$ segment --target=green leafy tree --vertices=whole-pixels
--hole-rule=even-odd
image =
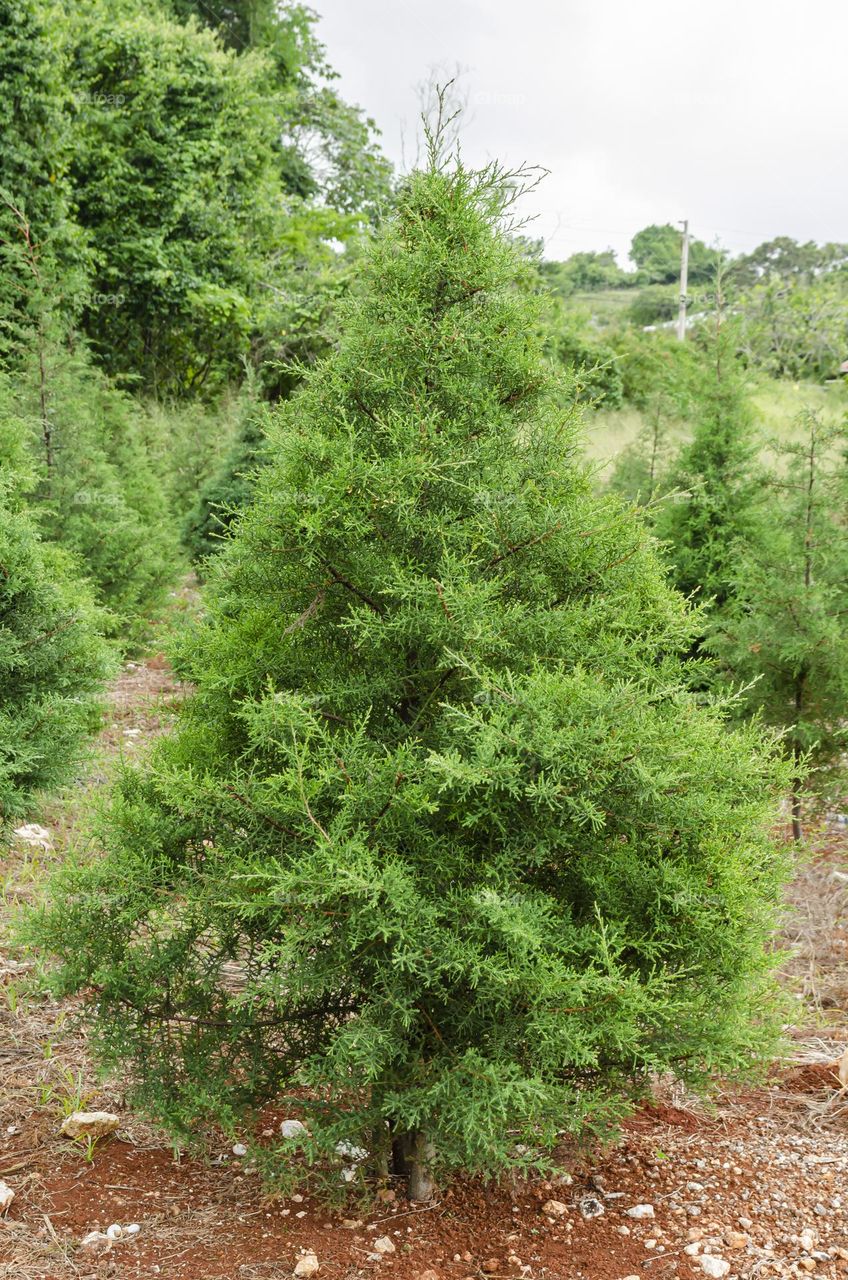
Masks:
[[[641,281],[650,284],[672,283],[679,279],[681,252],[681,231],[670,224],[653,224],[636,233],[632,238],[630,256],[636,267]],[[703,242],[690,236],[688,278],[691,284],[710,282],[714,277],[717,263],[723,260],[726,255],[720,250],[712,249]]]
[[[73,575],[69,561],[60,549],[43,544],[23,502],[21,488],[26,486],[26,452],[12,423],[0,424],[0,827],[25,813],[35,794],[71,779],[82,749],[98,726],[102,687],[112,667],[110,652],[100,633],[102,621],[85,584]]]
[[[848,352],[848,282],[832,275],[808,284],[796,282],[785,283],[773,278],[754,287],[738,300],[740,348],[749,363],[775,377],[781,378],[822,380],[836,376]]]
[[[89,992],[100,1058],[130,1073],[134,1098],[185,1135],[209,1117],[235,1133],[265,1100],[297,1107],[308,1129],[255,1151],[280,1186],[302,1176],[297,1150],[336,1180],[354,1145],[370,1168],[406,1172],[413,1199],[428,1197],[434,1168],[486,1172],[541,1165],[563,1130],[607,1129],[660,1070],[702,1083],[709,1070],[744,1068],[765,1040],[771,925],[782,872],[767,830],[784,771],[754,728],[728,729],[720,710],[686,693],[682,660],[694,623],[637,519],[612,499],[597,497],[580,463],[579,425],[539,347],[538,304],[514,283],[519,264],[503,224],[524,175],[447,165],[433,142],[429,169],[411,174],[366,260],[345,316],[341,343],[286,406],[253,502],[213,571],[205,618],[179,654],[196,687],[174,734],[120,784],[105,831],[106,856],[64,872],[36,935],[61,958],[60,986]]]
[[[803,762],[809,757],[814,769],[812,785],[821,799],[844,786],[846,749],[848,745],[848,655],[845,642],[845,621],[848,616],[848,533],[844,466],[835,446],[848,444],[847,428],[825,427],[813,413],[806,416],[806,439],[775,444],[779,461],[767,479],[773,497],[768,509],[768,536],[740,549],[733,607],[719,622],[711,642],[730,680],[743,685],[742,707],[783,731],[785,747],[796,769],[792,787],[792,821],[795,838],[802,837]]]

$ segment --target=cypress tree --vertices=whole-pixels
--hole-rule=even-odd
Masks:
[[[61,958],[60,986],[87,992],[100,1056],[131,1080],[131,1097],[185,1136],[210,1118],[235,1135],[265,1101],[296,1108],[306,1130],[255,1150],[282,1187],[300,1174],[296,1151],[338,1180],[340,1162],[407,1174],[412,1198],[428,1196],[434,1169],[484,1172],[541,1165],[561,1133],[608,1128],[659,1070],[702,1083],[711,1069],[743,1069],[767,1039],[762,1003],[770,989],[768,943],[782,869],[767,831],[784,774],[773,749],[751,726],[729,729],[720,710],[686,692],[683,658],[694,624],[635,515],[612,497],[596,497],[580,461],[579,425],[539,347],[534,299],[512,286],[518,263],[504,226],[520,175],[445,165],[433,143],[429,168],[410,176],[365,262],[343,316],[342,341],[281,410],[252,504],[212,570],[205,616],[179,656],[197,691],[147,764],[125,774],[104,829],[104,858],[65,871],[35,934]]]
[[[675,585],[687,595],[695,593],[715,610],[721,610],[732,596],[739,542],[756,538],[762,482],[758,460],[758,441],[744,377],[737,360],[732,326],[723,321],[719,304],[715,331],[704,349],[691,382],[691,402],[697,415],[690,440],[681,448],[667,475],[666,492],[677,491],[674,498],[662,504],[656,519],[656,536],[667,542]]]
[[[804,416],[805,438],[774,444],[776,462],[768,474],[768,535],[739,549],[733,606],[717,623],[710,645],[720,660],[727,677],[743,685],[741,708],[762,714],[766,722],[780,729],[794,768],[791,795],[793,835],[802,838],[802,797],[807,759],[814,768],[808,785],[821,801],[845,783],[845,751],[848,746],[848,664],[844,628],[848,607],[848,526],[846,522],[845,468],[836,446],[846,446],[846,427],[825,426],[812,412]]]
[[[88,736],[98,728],[101,690],[112,662],[99,628],[102,622],[83,583],[73,577],[66,558],[59,549],[43,544],[20,499],[22,452],[7,428],[0,439],[0,827],[24,814],[34,794],[70,779]]]

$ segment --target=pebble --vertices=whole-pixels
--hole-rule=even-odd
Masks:
[[[566,1215],[568,1211],[566,1204],[556,1200],[547,1200],[542,1207],[542,1212],[552,1217],[562,1217]]]
[[[88,1233],[80,1242],[80,1249],[87,1254],[98,1254],[108,1252],[112,1247],[112,1241],[107,1234],[96,1230]]]
[[[11,1204],[16,1192],[3,1181],[0,1181],[0,1212],[5,1211]]]
[[[731,1269],[729,1262],[718,1256],[710,1254],[703,1254],[699,1259],[702,1270],[712,1280],[721,1280],[728,1275]]]
[[[299,1259],[294,1268],[293,1275],[297,1277],[309,1278],[319,1272],[320,1266],[317,1255],[311,1251],[306,1253]]]
[[[233,1155],[240,1157],[247,1155],[248,1149],[244,1144],[240,1143],[233,1144],[232,1151]]]
[[[307,1130],[301,1121],[293,1119],[282,1120],[280,1127],[280,1134],[285,1139],[293,1139],[303,1135],[307,1135]]]
[[[587,1196],[580,1200],[578,1207],[581,1214],[585,1219],[592,1219],[601,1216],[605,1213],[604,1205],[595,1197]]]
[[[655,1216],[654,1208],[652,1204],[645,1203],[638,1204],[626,1210],[627,1215],[632,1218],[638,1220],[652,1218]]]
[[[386,1235],[375,1240],[373,1247],[380,1254],[392,1254],[396,1251],[396,1247],[391,1238]]]

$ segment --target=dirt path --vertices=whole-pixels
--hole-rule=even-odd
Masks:
[[[424,1210],[390,1198],[349,1219],[299,1197],[269,1202],[247,1163],[223,1146],[213,1164],[176,1158],[168,1142],[128,1112],[118,1136],[101,1142],[90,1156],[58,1133],[63,1116],[80,1107],[124,1111],[119,1084],[98,1085],[88,1061],[84,1034],[74,1024],[75,1005],[45,998],[27,961],[15,952],[0,918],[0,1174],[16,1195],[0,1225],[0,1280],[55,1280],[162,1276],[169,1280],[274,1280],[290,1275],[304,1251],[315,1250],[319,1280],[346,1280],[383,1273],[400,1280],[460,1280],[494,1275],[532,1280],[737,1277],[848,1274],[848,1090],[841,1089],[835,1063],[848,1045],[848,835],[837,823],[820,835],[818,853],[793,885],[789,938],[796,950],[783,975],[797,999],[796,1064],[775,1074],[767,1089],[721,1095],[712,1112],[667,1088],[629,1124],[620,1146],[576,1167],[571,1183],[525,1183],[490,1189],[459,1182]],[[32,818],[51,832],[50,849],[18,842],[3,872],[5,915],[37,894],[46,866],[83,840],[81,818],[121,754],[134,755],[167,726],[182,692],[161,658],[127,665],[112,692],[106,721],[85,777],[48,811]],[[92,1255],[79,1245],[88,1231],[137,1223],[138,1233]]]

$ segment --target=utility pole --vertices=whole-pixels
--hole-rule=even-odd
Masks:
[[[686,329],[687,289],[688,281],[688,259],[689,243],[688,220],[682,220],[682,229],[680,279],[680,291],[677,330],[678,341],[685,341]]]

